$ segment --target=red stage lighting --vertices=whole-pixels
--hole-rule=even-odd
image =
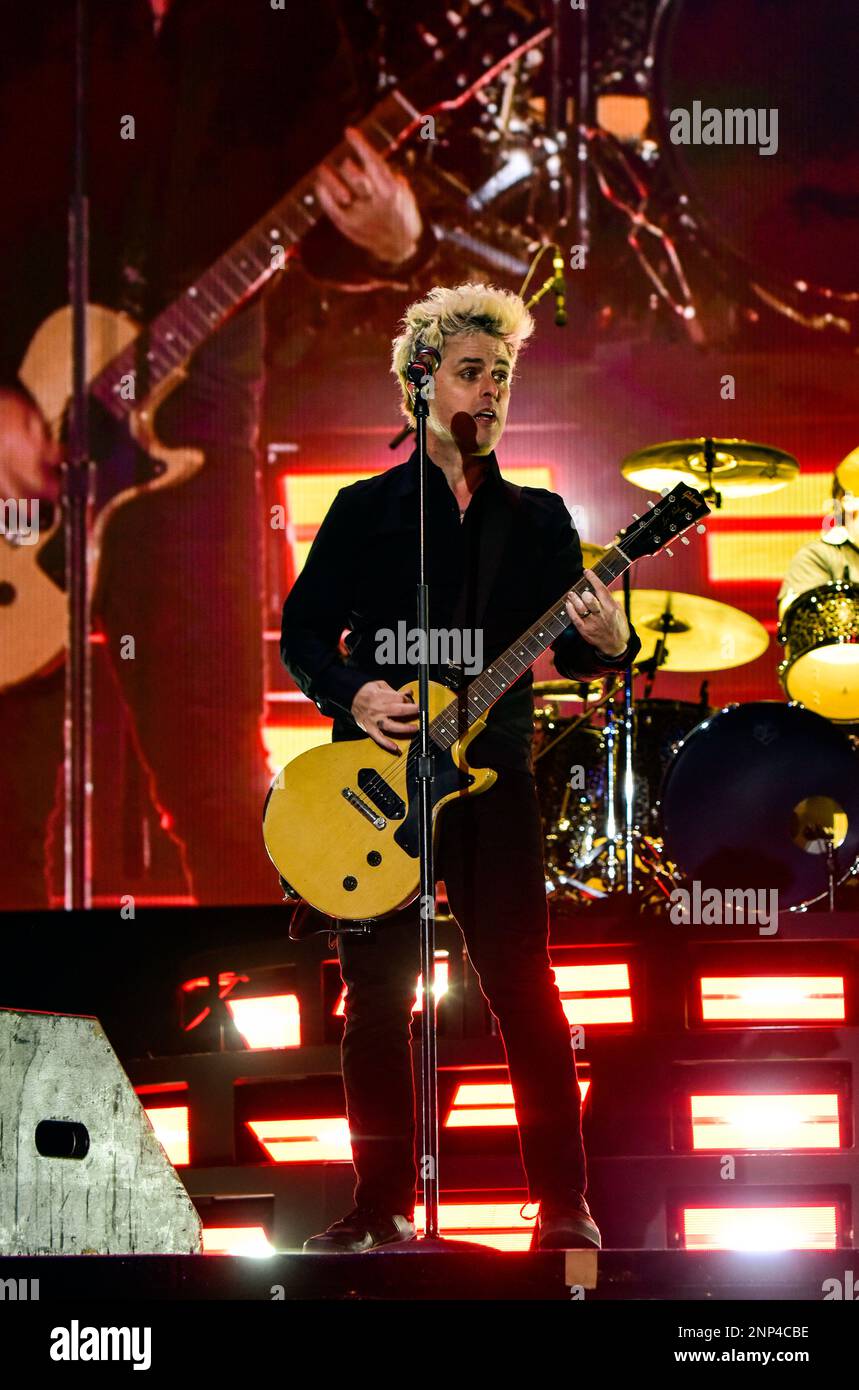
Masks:
[[[189,1150],[189,1108],[186,1104],[179,1106],[156,1106],[144,1110],[149,1119],[157,1138],[174,1167],[186,1166],[190,1163]]]
[[[453,1239],[458,1238],[503,1251],[528,1251],[535,1221],[526,1221],[520,1213],[526,1199],[518,1198],[510,1201],[468,1201],[442,1200],[439,1204],[439,1230],[442,1235]],[[414,1210],[417,1230],[425,1229],[424,1205],[418,1204]]]
[[[701,1009],[703,1022],[742,1021],[752,1023],[789,1022],[845,1021],[845,983],[843,975],[804,975],[736,975],[702,976],[700,980]]]
[[[225,1227],[215,1227],[203,1226],[203,1254],[212,1255],[231,1255],[260,1258],[265,1258],[276,1254],[275,1248],[270,1244],[264,1226]]]
[[[444,1121],[444,1127],[451,1128],[506,1126],[515,1126],[517,1122],[515,1111],[512,1087],[509,1082],[497,1083],[464,1082],[457,1085],[451,1107]],[[583,1080],[579,1082],[583,1107],[590,1087],[590,1080]]]
[[[352,1161],[348,1122],[345,1117],[328,1117],[250,1120],[245,1123],[274,1163]]]
[[[719,1206],[689,1205],[682,1208],[680,1215],[681,1245],[688,1250],[744,1250],[749,1251],[819,1249],[835,1249],[838,1244],[838,1212],[835,1204],[823,1202],[799,1202],[792,1204],[745,1206]]]
[[[841,1148],[838,1093],[790,1093],[691,1095],[692,1147],[700,1151],[712,1150],[717,1152],[828,1149]]]
[[[632,1024],[633,1016],[629,966],[626,961],[613,962],[569,965],[560,964],[553,967],[565,1014],[571,1025]]]

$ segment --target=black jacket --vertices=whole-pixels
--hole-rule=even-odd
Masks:
[[[416,629],[418,466],[416,450],[405,463],[340,490],[318,532],[304,567],[285,602],[282,617],[281,657],[296,683],[334,723],[333,741],[364,736],[349,712],[354,695],[366,681],[383,679],[396,689],[417,677],[416,665],[378,663],[379,632]],[[582,574],[581,544],[562,497],[543,489],[524,487],[515,503],[504,484],[494,453],[489,456],[487,473],[460,522],[457,501],[441,469],[431,463],[428,499],[427,566],[430,629],[452,629],[465,579],[464,624],[472,627],[482,541],[502,508],[512,506],[515,511],[482,621],[484,669],[570,588]],[[468,750],[471,765],[530,769],[533,720],[532,676],[530,670],[490,707],[486,729]],[[634,632],[626,652],[613,660],[600,656],[571,624],[551,646],[560,676],[588,678],[622,669],[641,649]],[[348,659],[342,660],[337,645],[345,627]],[[446,670],[436,665],[430,677],[442,681]]]

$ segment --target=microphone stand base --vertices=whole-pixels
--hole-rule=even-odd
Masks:
[[[501,1254],[501,1252],[482,1244],[459,1239],[451,1239],[438,1236],[434,1237],[418,1236],[414,1241],[394,1243],[390,1245],[380,1246],[368,1253],[407,1255],[441,1254],[460,1253],[480,1254],[487,1253]]]

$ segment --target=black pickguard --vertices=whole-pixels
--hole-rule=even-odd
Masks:
[[[393,839],[404,852],[416,860],[419,855],[419,786],[417,772],[417,759],[418,741],[413,739],[410,749],[409,761],[407,767],[407,787],[408,809],[405,819],[393,835]],[[433,808],[444,797],[454,791],[468,789],[475,781],[474,774],[461,771],[454,762],[450,750],[436,750],[433,754],[434,760],[432,790]]]

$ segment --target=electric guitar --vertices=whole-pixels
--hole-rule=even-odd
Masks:
[[[419,893],[420,871],[418,853],[419,789],[417,775],[419,736],[414,736],[401,756],[391,755],[368,737],[315,747],[295,758],[276,776],[268,792],[263,813],[263,832],[268,854],[291,893],[329,917],[346,920],[370,920],[388,915],[409,904]],[[486,792],[498,780],[495,770],[470,768],[466,756],[468,746],[485,727],[488,708],[541,656],[570,623],[563,596],[485,670],[452,698],[449,688],[430,681],[428,714],[433,765],[433,833],[437,834],[439,812],[454,798]],[[656,554],[710,512],[700,493],[684,483],[670,491],[651,510],[624,530],[593,570],[604,584],[611,584],[642,556]],[[399,693],[419,702],[418,680],[403,685]],[[580,594],[589,588],[584,575],[571,587]]]
[[[294,256],[302,239],[323,215],[314,190],[318,166],[301,178],[277,205],[143,330],[128,316],[97,305],[86,306],[87,374],[94,440],[107,433],[112,441],[95,470],[89,560],[94,589],[105,530],[116,509],[152,490],[182,483],[203,467],[204,454],[197,448],[168,448],[160,443],[153,424],[156,411],[187,376],[187,360],[230,316]],[[456,110],[551,34],[521,3],[496,5],[491,21],[475,13],[473,33],[465,19],[457,23],[458,42],[448,48],[436,47],[433,61],[405,83],[392,89],[359,124],[363,135],[378,153],[388,158],[435,113]],[[0,691],[52,669],[63,658],[69,633],[61,507],[43,507],[53,515],[33,545],[21,545],[0,533]],[[72,387],[72,313],[66,306],[45,319],[32,338],[18,375],[39,405],[55,439],[62,439]],[[352,152],[342,141],[328,158],[338,167]]]

